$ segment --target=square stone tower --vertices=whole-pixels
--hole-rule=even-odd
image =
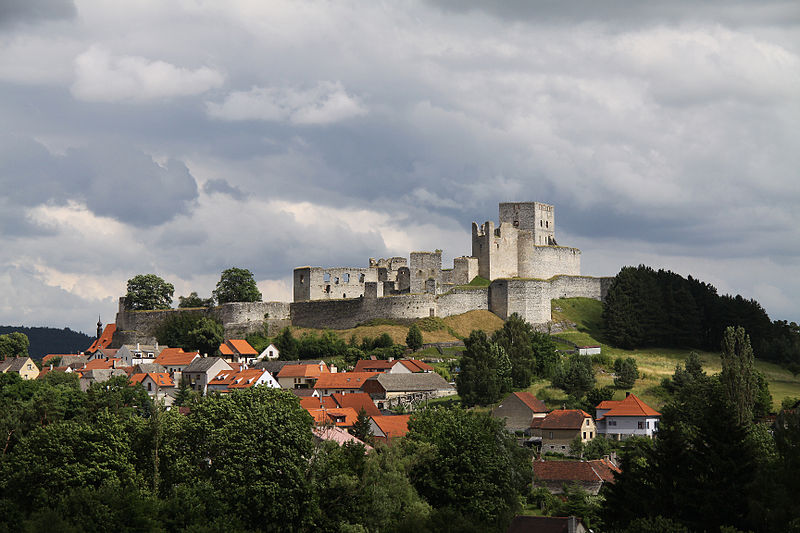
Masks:
[[[540,246],[555,245],[554,206],[538,202],[505,202],[499,204],[499,218],[500,224],[509,223],[520,231],[532,231],[533,245]]]

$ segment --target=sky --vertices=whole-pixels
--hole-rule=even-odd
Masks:
[[[537,201],[554,204],[558,244],[581,248],[583,274],[613,277],[622,266],[644,264],[699,278],[726,293],[757,299],[774,319],[800,321],[800,8],[796,1],[678,1],[661,3],[443,0],[377,1],[185,0],[4,0],[0,5],[0,324],[65,327],[93,334],[97,317],[111,323],[129,277],[153,272],[175,285],[175,297],[194,291],[207,298],[224,269],[234,266],[251,269],[266,300],[291,301],[291,270],[297,266],[366,266],[369,257],[408,256],[409,251],[442,249],[446,267],[454,257],[471,254],[470,222],[497,221],[500,201]]]

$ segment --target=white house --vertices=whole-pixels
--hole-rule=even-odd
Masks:
[[[271,344],[265,348],[259,355],[256,359],[258,361],[266,359],[269,360],[273,360],[278,359],[279,355],[279,351],[274,344]]]
[[[610,400],[601,402],[596,408],[596,421],[598,434],[614,440],[624,440],[632,436],[646,436],[652,438],[657,431],[660,418],[660,413],[654,410],[633,394],[626,393],[626,399],[619,401]]]
[[[592,345],[590,346],[578,346],[577,349],[579,355],[597,355],[601,354],[601,345]]]

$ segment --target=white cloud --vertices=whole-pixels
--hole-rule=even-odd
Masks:
[[[347,93],[341,82],[324,81],[319,83],[315,87],[306,90],[283,87],[254,87],[247,91],[236,91],[229,94],[222,103],[207,102],[207,113],[212,117],[228,121],[255,120],[279,122],[289,122],[302,125],[319,125],[333,123],[366,114],[367,110],[358,98]]]
[[[176,97],[198,95],[223,84],[224,76],[219,71],[204,66],[194,70],[184,68],[159,60],[152,61],[143,57],[125,55],[115,56],[101,46],[94,45],[75,59],[75,80],[72,86],[72,94],[80,100],[102,102],[143,101],[165,99]]]

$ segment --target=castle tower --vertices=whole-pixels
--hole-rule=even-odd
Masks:
[[[520,231],[531,231],[533,235],[533,243],[538,246],[555,245],[554,206],[538,202],[505,202],[499,204],[499,216],[500,224],[509,223]]]

